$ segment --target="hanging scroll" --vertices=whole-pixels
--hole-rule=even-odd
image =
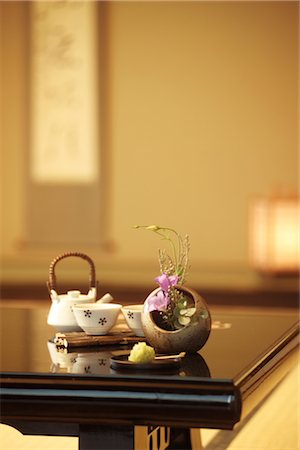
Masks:
[[[48,183],[92,183],[98,177],[99,163],[97,156],[97,109],[96,60],[96,2],[56,1],[54,2],[32,2],[31,41],[32,54],[31,67],[31,129],[30,152],[30,174],[33,182]]]

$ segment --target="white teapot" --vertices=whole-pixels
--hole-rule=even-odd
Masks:
[[[65,294],[58,295],[56,291],[52,289],[50,295],[52,302],[49,312],[47,322],[50,325],[54,326],[57,330],[61,332],[82,331],[82,330],[78,325],[73,312],[72,306],[79,303],[88,303],[95,302],[96,298],[96,288],[91,288],[87,294],[83,294],[78,290],[73,290],[69,291]]]
[[[50,265],[48,287],[49,292],[52,303],[48,315],[47,323],[57,329],[57,331],[63,332],[82,331],[78,325],[73,312],[72,307],[75,304],[88,302],[87,303],[95,302],[97,295],[97,284],[95,274],[95,267],[91,258],[83,253],[73,252],[66,253],[55,258]],[[81,257],[89,263],[90,267],[90,288],[87,294],[83,294],[78,290],[71,290],[64,294],[58,295],[56,287],[55,265],[62,259],[70,256]]]

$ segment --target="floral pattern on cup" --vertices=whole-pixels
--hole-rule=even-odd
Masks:
[[[103,317],[100,317],[98,323],[103,326],[107,323],[107,319],[105,317],[101,318]]]

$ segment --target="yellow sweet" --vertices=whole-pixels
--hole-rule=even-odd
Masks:
[[[152,361],[155,357],[155,352],[153,348],[149,346],[144,342],[140,342],[136,344],[135,344],[132,349],[128,358],[129,361],[136,363],[147,363]]]

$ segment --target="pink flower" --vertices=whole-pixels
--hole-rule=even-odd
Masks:
[[[170,287],[176,285],[178,282],[179,278],[177,275],[173,275],[169,276],[167,274],[163,273],[163,274],[156,278],[155,279],[156,283],[157,281],[163,291],[167,292],[169,288]]]
[[[149,298],[148,297],[146,308],[147,306],[148,312],[150,312],[156,310],[160,311],[165,310],[166,310],[169,303],[169,299],[167,294],[166,294],[162,291],[158,291],[156,295],[154,295]]]

